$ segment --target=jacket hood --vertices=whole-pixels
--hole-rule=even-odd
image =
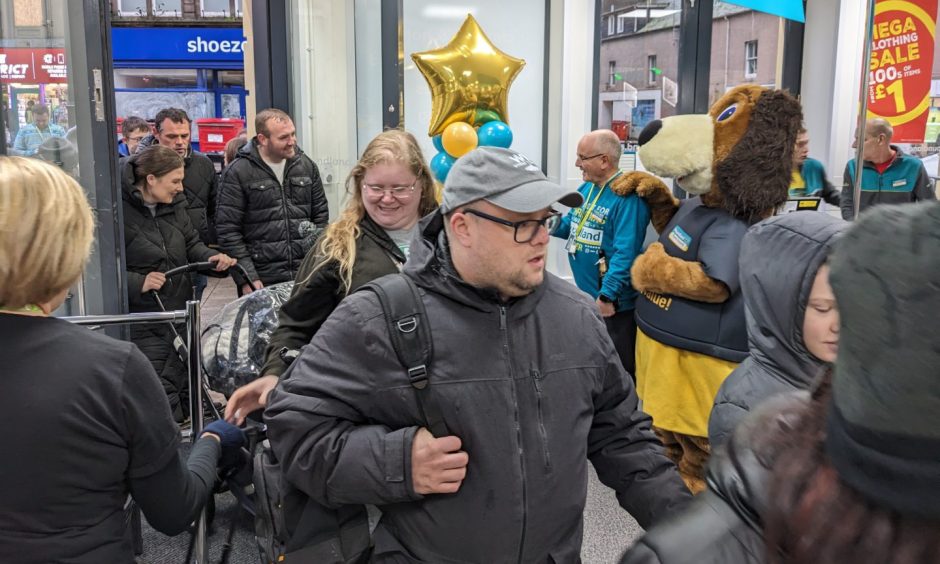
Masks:
[[[794,212],[758,223],[749,230],[743,241],[739,260],[742,292],[746,308],[746,317],[750,355],[749,359],[792,386],[806,389],[827,365],[812,355],[803,344],[803,323],[807,302],[817,271],[827,259],[833,244],[847,224],[825,213],[807,212]]]
[[[494,311],[501,305],[511,306],[513,317],[520,317],[531,313],[542,296],[550,274],[546,272],[544,282],[531,293],[519,298],[515,298],[504,304],[495,289],[475,287],[464,281],[457,272],[451,259],[448,241],[444,227],[445,218],[439,209],[420,219],[418,234],[412,244],[409,258],[404,267],[403,272],[412,278],[418,286],[444,296],[475,309],[488,312]]]
[[[738,425],[726,447],[716,449],[709,460],[708,471],[706,479],[709,487],[734,509],[735,513],[755,531],[763,530],[764,518],[773,503],[770,494],[772,475],[779,449],[778,435],[791,432],[805,412],[806,406],[811,400],[809,392],[802,390],[783,394],[767,400]]]

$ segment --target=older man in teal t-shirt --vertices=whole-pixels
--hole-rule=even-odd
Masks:
[[[635,370],[636,324],[634,314],[636,291],[631,284],[630,269],[635,259],[641,252],[650,216],[646,202],[631,192],[625,196],[618,188],[623,176],[618,166],[622,149],[618,138],[611,130],[598,130],[585,135],[578,144],[576,165],[581,169],[585,182],[578,190],[584,197],[584,203],[567,214],[553,233],[557,237],[567,239],[566,248],[575,282],[580,289],[593,297],[624,367],[632,376]]]

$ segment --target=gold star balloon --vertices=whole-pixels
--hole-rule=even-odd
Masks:
[[[425,78],[431,90],[432,100],[431,122],[429,130],[429,136],[439,135],[450,124],[462,121],[475,125],[493,119],[493,112],[503,121],[508,123],[508,91],[511,84],[526,62],[508,55],[494,46],[473,17],[469,14],[460,29],[447,45],[439,49],[411,54],[412,58]]]

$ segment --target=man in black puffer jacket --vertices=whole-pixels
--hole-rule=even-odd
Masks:
[[[216,212],[217,233],[220,247],[246,269],[255,288],[294,279],[300,265],[315,239],[317,228],[325,227],[329,218],[328,206],[317,166],[296,146],[296,130],[290,117],[281,110],[269,109],[258,113],[255,122],[257,135],[244,146],[223,174]],[[249,290],[246,283],[241,290]]]
[[[155,118],[156,134],[148,136],[140,141],[140,149],[157,143],[171,148],[183,157],[185,165],[183,182],[188,214],[203,243],[208,245],[216,242],[214,219],[218,186],[218,181],[214,164],[205,154],[193,150],[191,143],[191,120],[184,110],[176,108],[166,108],[159,111]]]

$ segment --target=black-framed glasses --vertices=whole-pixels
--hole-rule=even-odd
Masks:
[[[554,210],[547,216],[541,219],[536,219],[524,220],[513,222],[472,209],[464,209],[463,213],[474,215],[490,221],[514,228],[514,241],[521,244],[528,243],[538,235],[540,227],[544,227],[550,233],[557,227],[561,219],[561,214]]]
[[[587,156],[576,155],[578,159],[579,160],[583,162],[584,161],[591,160],[598,157],[606,155],[603,153],[598,153],[598,154]]]

